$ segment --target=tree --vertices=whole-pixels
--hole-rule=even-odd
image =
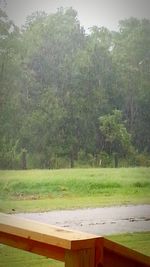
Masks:
[[[126,128],[125,125],[122,120],[122,112],[118,110],[113,110],[113,113],[111,114],[105,115],[100,117],[100,130],[104,138],[105,142],[105,151],[106,149],[111,156],[113,154],[115,157],[115,167],[119,166],[118,165],[118,157],[122,157],[127,155],[129,153],[131,146],[131,137]]]
[[[149,52],[150,40],[150,21],[145,19],[140,20],[133,18],[131,18],[120,22],[120,29],[119,33],[115,33],[113,41],[114,45],[112,52],[112,57],[116,74],[115,76],[116,82],[114,89],[114,96],[118,101],[117,108],[122,110],[125,117],[127,121],[127,127],[132,135],[132,139],[136,147],[141,151],[149,151],[150,149],[149,139],[148,135],[150,122],[149,113],[148,100],[150,97],[150,89],[149,91],[150,77],[149,73],[150,65],[150,56]],[[144,108],[143,103],[145,103],[145,107]]]
[[[15,26],[13,22],[9,20],[8,16],[0,8],[0,126],[1,124],[0,131],[0,168],[16,168],[15,160],[16,162],[16,151],[18,143],[19,135],[20,114],[21,112],[19,108],[18,102],[20,85],[20,79],[19,81],[20,73],[20,59],[18,55],[19,49],[18,50],[19,38],[19,29]]]
[[[76,121],[76,107],[75,103],[77,104],[75,97],[73,77],[73,63],[76,55],[84,43],[84,33],[77,18],[77,13],[71,8],[67,10],[59,9],[57,13],[46,16],[39,14],[33,14],[28,21],[28,26],[24,34],[23,40],[25,41],[27,50],[25,59],[26,65],[30,73],[32,73],[38,85],[29,89],[33,97],[33,102],[37,93],[37,101],[40,105],[44,95],[49,94],[49,88],[53,88],[53,90],[61,111],[64,115],[61,120],[61,127],[60,125],[61,136],[59,140],[59,144],[63,149],[63,155],[65,154],[70,157],[71,165],[73,165],[74,158],[76,153],[74,151],[76,135],[76,130],[73,125],[74,121]],[[58,149],[54,148],[54,144],[58,144],[58,139],[57,142],[53,142],[53,147],[51,144],[51,150],[54,150],[54,153]],[[45,150],[50,144],[50,140],[47,139],[47,143],[45,143]],[[52,133],[56,138],[57,134]],[[49,128],[48,123],[47,125],[47,131]],[[35,103],[35,105],[35,111],[37,108]],[[49,123],[51,119],[49,116]],[[51,101],[50,97],[48,101]]]

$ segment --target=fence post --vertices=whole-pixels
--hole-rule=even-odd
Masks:
[[[65,267],[95,267],[95,248],[86,248],[88,249],[76,250],[67,250],[65,254]]]

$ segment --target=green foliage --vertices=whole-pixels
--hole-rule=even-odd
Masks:
[[[99,120],[100,120],[100,130],[103,136],[105,141],[105,146],[104,148],[107,152],[108,150],[109,155],[114,155],[115,159],[115,165],[117,168],[118,164],[118,156],[123,157],[127,156],[129,153],[131,149],[131,137],[126,128],[122,120],[122,112],[118,110],[114,110],[112,115],[108,114],[108,115],[101,116]]]
[[[101,152],[99,156],[99,160],[101,161],[101,167],[109,167],[107,166],[112,167],[112,158],[110,154],[109,156],[109,154],[105,152]]]
[[[47,15],[43,12],[37,12],[28,17],[21,32],[9,19],[5,12],[0,9],[0,126],[0,168],[15,169],[22,168],[22,149],[27,149],[27,168],[58,168],[72,166],[93,166],[102,167],[113,166],[113,157],[117,155],[121,158],[120,165],[144,165],[149,166],[149,158],[150,146],[149,142],[150,100],[149,86],[150,82],[149,70],[150,58],[149,50],[150,40],[150,20],[127,19],[121,22],[119,32],[111,32],[105,28],[92,27],[90,33],[86,34],[78,19],[76,11],[71,8],[65,10],[61,7],[56,13]],[[141,156],[135,155],[137,152]]]
[[[137,153],[135,157],[136,165],[139,166],[144,166],[149,167],[150,165],[150,159],[149,155],[145,153],[141,154]]]
[[[0,143],[0,169],[19,169],[20,167],[20,154],[17,153],[17,149],[18,143],[17,141],[16,144],[13,144],[10,139],[10,143],[4,138],[3,138]]]

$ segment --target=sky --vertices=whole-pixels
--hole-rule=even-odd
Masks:
[[[0,0],[1,6],[6,1],[7,3],[5,10],[11,20],[13,20],[16,25],[20,26],[25,23],[25,18],[33,12],[40,10],[45,11],[47,14],[56,12],[58,7],[73,7],[78,13],[78,17],[82,26],[87,29],[95,25],[99,27],[103,26],[108,28],[110,30],[118,30],[118,21],[131,17],[135,17],[140,19],[145,18],[150,19],[150,0],[4,0]]]

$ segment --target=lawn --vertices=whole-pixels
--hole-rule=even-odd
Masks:
[[[150,199],[149,195],[150,189],[150,168],[120,168],[116,169],[90,168],[88,169],[76,169],[54,170],[38,170],[16,171],[0,171],[0,211],[8,213],[17,212],[38,212],[59,209],[81,208],[90,207],[95,207],[126,204],[146,204],[150,203]],[[24,266],[41,267],[62,267],[64,264],[46,258],[2,245],[0,245],[0,267],[20,267]],[[146,233],[140,233],[117,235],[109,236],[110,239],[139,251],[147,255],[150,255],[150,232]]]
[[[0,267],[26,267],[30,266],[35,267],[50,267],[48,266],[55,267],[63,267],[65,263],[62,263],[43,257],[30,253],[15,249],[7,246],[1,245],[0,246],[0,259],[1,259],[0,263]],[[108,238],[119,243],[143,253],[146,255],[150,256],[150,232],[146,232],[144,233],[135,233],[131,234],[115,235],[107,237]]]
[[[37,170],[15,171],[0,171],[0,211],[10,213],[14,211],[17,212],[31,212],[46,211],[56,209],[85,208],[86,207],[95,207],[126,204],[143,204],[150,203],[150,199],[149,195],[150,189],[150,168],[120,168],[116,169],[108,168],[89,168],[85,169],[74,169],[52,170]]]

